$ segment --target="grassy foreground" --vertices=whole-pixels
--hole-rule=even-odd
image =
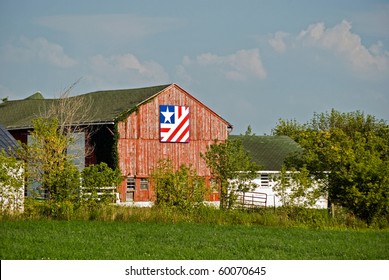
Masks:
[[[91,221],[23,220],[1,220],[0,225],[0,259],[66,259],[70,260],[93,259],[109,260],[120,259],[170,259],[174,260],[199,259],[314,259],[330,259],[334,260],[343,259],[389,259],[389,234],[387,230],[322,229],[302,228],[274,227],[255,225],[229,225],[186,223],[166,223],[151,221],[139,222],[117,221]]]

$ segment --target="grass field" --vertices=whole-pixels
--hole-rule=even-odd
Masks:
[[[389,259],[389,234],[388,230],[317,229],[259,226],[203,224],[191,223],[126,222],[120,221],[66,221],[44,220],[20,220],[12,221],[2,220],[0,224],[0,259],[65,259],[69,260],[94,259],[108,260],[121,259],[168,259],[177,260],[198,259],[266,259],[270,260],[295,259],[311,259],[330,260],[347,259],[351,260],[360,259]]]

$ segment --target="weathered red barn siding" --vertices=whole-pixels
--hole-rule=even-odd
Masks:
[[[153,192],[151,188],[147,191],[140,191],[140,178],[148,178],[151,173],[160,159],[172,159],[173,165],[177,168],[182,164],[191,165],[196,169],[199,175],[209,177],[210,173],[206,165],[204,160],[200,157],[200,153],[205,153],[207,146],[212,143],[217,139],[223,141],[227,139],[229,124],[215,113],[178,86],[173,84],[154,97],[140,106],[137,111],[128,116],[125,120],[118,123],[119,140],[118,141],[119,163],[123,176],[133,176],[136,178],[135,201],[147,201],[153,199]],[[182,105],[189,106],[190,110],[190,143],[161,143],[159,137],[159,105]],[[126,191],[126,181],[123,181],[121,197],[125,201]]]

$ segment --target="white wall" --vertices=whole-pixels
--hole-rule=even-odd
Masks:
[[[267,195],[267,207],[278,207],[282,206],[282,202],[278,196],[277,196],[273,190],[273,189],[276,184],[277,183],[272,180],[272,176],[279,174],[279,172],[275,171],[260,171],[258,175],[258,178],[254,180],[254,183],[258,185],[258,187],[254,190],[252,191],[256,192],[260,192],[268,194]],[[327,208],[327,198],[325,197],[320,197],[316,202],[316,203],[313,208],[323,209]]]
[[[3,168],[8,170],[8,174],[17,180],[20,180],[21,186],[19,189],[5,185],[3,182],[0,182],[0,208],[2,211],[19,212],[24,212],[24,192],[23,169],[21,165],[20,168]]]

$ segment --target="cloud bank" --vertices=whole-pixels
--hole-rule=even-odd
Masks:
[[[179,74],[186,77],[187,81],[189,76],[187,70],[194,66],[205,68],[211,68],[220,73],[227,79],[237,81],[244,81],[251,78],[258,79],[265,79],[267,75],[260,56],[259,49],[243,49],[231,54],[223,56],[210,53],[204,53],[197,56],[193,59],[186,55],[183,59],[183,63],[178,68]]]
[[[288,46],[284,39],[290,34],[281,31],[277,32],[268,40],[268,44],[278,53],[285,53],[288,47],[317,49],[326,51],[334,54],[337,60],[342,61],[353,71],[360,74],[386,73],[389,69],[389,52],[384,50],[383,43],[379,41],[369,47],[363,44],[360,36],[352,31],[352,25],[348,20],[344,20],[332,27],[326,27],[323,22],[314,23],[310,25],[293,38],[292,43]]]
[[[326,28],[324,23],[322,22],[310,25],[306,30],[301,31],[297,39],[303,43],[303,45],[311,47],[316,47],[331,51],[343,58],[351,65],[352,69],[356,71],[367,71],[372,70],[385,71],[388,67],[388,59],[389,57],[388,52],[382,52],[382,43],[377,43],[369,48],[362,44],[360,36],[352,32],[351,33],[352,24],[344,19],[342,22],[331,28]]]
[[[62,68],[66,68],[74,66],[77,64],[76,60],[65,54],[64,50],[62,46],[58,44],[50,42],[46,38],[41,38],[30,39],[26,37],[20,37],[19,39],[14,41],[10,42],[3,48],[2,55],[6,60],[15,62],[24,63],[28,62],[41,63],[45,63],[54,66]]]
[[[268,42],[272,48],[276,51],[280,53],[284,53],[286,50],[287,46],[285,42],[284,41],[285,37],[289,36],[288,35],[288,33],[280,31],[279,31],[275,33],[274,37],[270,38],[268,41]]]
[[[169,81],[169,76],[161,65],[154,61],[142,61],[133,54],[129,53],[121,55],[115,55],[109,56],[97,55],[90,58],[89,65],[90,70],[87,79],[102,85],[110,84],[115,85],[127,85],[131,83],[145,82],[150,83],[165,83]]]

